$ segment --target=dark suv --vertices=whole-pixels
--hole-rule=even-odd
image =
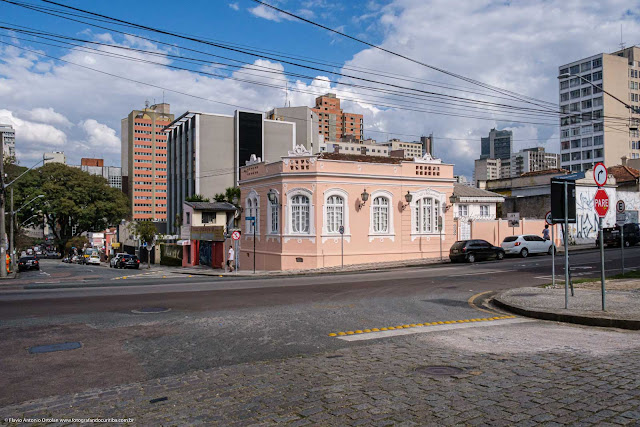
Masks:
[[[633,246],[640,242],[640,228],[638,224],[634,223],[628,223],[623,225],[624,237],[624,243],[625,247]],[[619,246],[621,237],[620,232],[620,228],[617,224],[616,226],[603,229],[603,241],[606,246]],[[596,242],[596,246],[599,246],[599,233]]]
[[[465,241],[458,241],[454,243],[450,249],[450,253],[449,257],[452,262],[459,262],[464,261],[472,263],[479,260],[494,258],[500,260],[504,259],[505,252],[502,248],[491,245],[490,243],[484,240],[467,240]]]

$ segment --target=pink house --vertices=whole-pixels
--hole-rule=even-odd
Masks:
[[[240,185],[243,209],[241,223],[242,235],[238,261],[242,270],[253,269],[254,237],[255,230],[255,262],[257,270],[275,270],[308,269],[359,263],[441,257],[447,257],[449,248],[453,242],[453,213],[449,201],[454,189],[453,167],[427,155],[423,158],[410,159],[327,153],[313,155],[299,145],[280,161],[267,164],[255,158],[242,168]]]

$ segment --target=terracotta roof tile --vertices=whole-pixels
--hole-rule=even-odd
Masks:
[[[615,178],[617,183],[637,182],[640,177],[640,171],[636,169],[627,166],[621,165],[617,165],[609,168],[608,169],[609,174],[612,174]]]

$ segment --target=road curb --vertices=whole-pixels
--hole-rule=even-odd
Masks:
[[[568,323],[579,324],[588,326],[607,327],[632,330],[640,330],[640,320],[624,319],[619,319],[608,317],[593,317],[567,313],[562,313],[551,311],[535,310],[506,302],[500,299],[504,291],[494,297],[492,301],[495,305],[503,309],[516,314],[537,319],[554,321]]]

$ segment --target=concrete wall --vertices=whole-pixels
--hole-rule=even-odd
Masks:
[[[263,160],[266,162],[272,162],[279,161],[282,157],[287,155],[289,151],[293,150],[296,137],[296,127],[295,123],[282,121],[264,120],[264,156]],[[245,165],[240,165],[241,167]]]
[[[629,95],[630,91],[629,86],[628,59],[624,57],[620,57],[612,55],[603,55],[603,89],[625,102],[629,102]],[[612,166],[620,164],[622,156],[630,157],[629,132],[622,132],[609,128],[605,128],[604,139],[604,162],[606,166]],[[603,93],[604,113],[607,117],[629,117],[629,112],[625,106],[610,96]],[[613,126],[610,122],[608,126]]]
[[[226,188],[235,186],[235,137],[234,117],[229,116],[200,114],[198,118],[198,126],[195,144],[200,148],[196,147],[196,185],[195,192],[211,199],[217,193],[224,193]]]

